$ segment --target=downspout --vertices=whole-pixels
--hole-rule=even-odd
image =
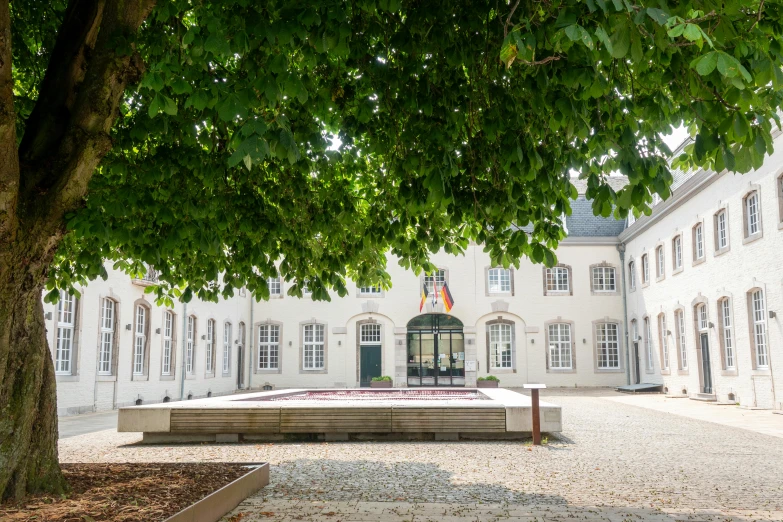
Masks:
[[[247,390],[252,390],[253,359],[254,338],[254,305],[255,297],[251,294],[250,307],[250,323],[248,326],[246,334],[249,335],[248,352],[246,355],[248,370]]]
[[[626,376],[627,385],[631,385],[631,377],[629,349],[629,339],[627,305],[626,278],[625,267],[625,243],[620,243],[617,247],[620,256],[621,266],[620,264],[622,287],[623,319],[625,346]]]
[[[180,388],[180,401],[184,400],[185,377],[186,361],[187,332],[187,325],[188,321],[187,312],[187,303],[183,301],[183,315],[182,346],[181,369],[181,375],[180,379],[181,383]]]

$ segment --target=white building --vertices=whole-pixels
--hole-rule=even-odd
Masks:
[[[508,387],[542,382],[551,387],[617,386],[631,382],[661,383],[668,394],[711,400],[736,401],[747,407],[783,408],[783,365],[783,337],[780,314],[783,308],[783,175],[783,139],[777,138],[777,151],[760,170],[743,176],[700,171],[677,174],[672,197],[656,206],[652,215],[630,224],[593,216],[590,202],[580,196],[567,220],[568,236],[557,249],[559,265],[549,270],[524,260],[518,270],[493,267],[480,245],[471,245],[463,256],[435,254],[436,274],[418,277],[389,259],[392,290],[353,287],[348,297],[323,302],[288,296],[285,281],[270,281],[271,300],[257,303],[247,294],[217,303],[180,303],[170,310],[156,306],[143,291],[147,283],[110,270],[108,281],[95,281],[80,290],[81,297],[45,307],[58,384],[58,403],[61,414],[111,409],[119,406],[231,393],[237,389],[270,387],[365,387],[373,376],[390,375],[396,386],[474,386],[478,377],[495,374]],[[456,304],[445,315],[442,300],[419,309],[422,285],[447,283]]]

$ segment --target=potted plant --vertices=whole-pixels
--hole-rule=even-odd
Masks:
[[[392,378],[389,376],[381,376],[377,377],[373,377],[370,384],[371,388],[392,388],[393,386]]]
[[[499,384],[499,379],[493,375],[489,375],[485,377],[479,377],[477,381],[477,388],[498,388]]]

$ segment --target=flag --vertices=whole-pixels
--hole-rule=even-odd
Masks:
[[[450,292],[446,283],[444,282],[440,290],[440,292],[446,312],[450,312],[453,306],[454,302],[453,298]]]
[[[420,306],[420,313],[422,310],[424,305],[429,294],[426,283],[425,283],[422,288]]]

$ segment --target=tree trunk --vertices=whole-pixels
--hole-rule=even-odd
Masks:
[[[42,492],[59,493],[66,491],[67,486],[58,463],[56,389],[54,368],[47,341],[42,302],[43,278],[29,273],[23,257],[2,255],[0,259],[7,265],[0,268],[0,498],[20,500],[28,493]]]

